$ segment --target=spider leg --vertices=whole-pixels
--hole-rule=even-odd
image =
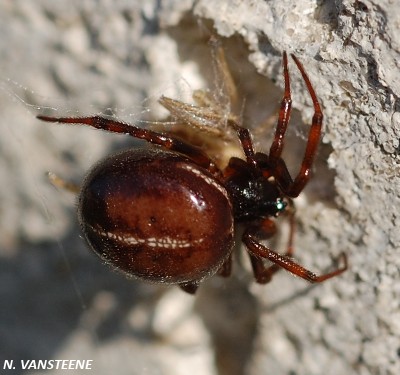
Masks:
[[[283,51],[283,67],[285,87],[284,91],[284,95],[282,99],[279,112],[278,121],[273,142],[270,148],[269,157],[270,162],[275,164],[280,157],[283,149],[284,143],[284,138],[287,128],[290,117],[291,111],[292,100],[291,99],[290,80],[288,68],[288,64],[287,53]]]
[[[247,162],[251,164],[256,167],[257,167],[257,162],[255,158],[255,155],[254,148],[250,133],[248,129],[241,126],[237,124],[234,120],[230,119],[228,119],[227,123],[232,129],[236,131],[237,135],[242,146],[242,148],[246,157]]]
[[[258,242],[258,241],[255,237],[260,231],[260,227],[249,227],[245,232],[242,239],[250,254],[253,268],[257,282],[262,283],[266,283],[270,281],[274,273],[276,273],[279,268],[283,268],[295,275],[313,283],[319,283],[343,273],[348,268],[347,257],[344,253],[341,253],[340,258],[343,263],[343,266],[323,275],[317,275],[295,262],[290,258],[293,252],[293,247],[292,245],[294,229],[294,224],[291,224],[291,231],[288,249],[286,255],[279,254]],[[262,225],[261,233],[268,234],[272,236],[276,231],[274,223],[269,219],[265,219]],[[275,264],[267,268],[263,267],[262,259],[267,259]]]
[[[220,268],[217,273],[219,276],[224,277],[228,277],[231,275],[232,265],[232,254],[229,255],[229,256]]]
[[[320,139],[323,117],[322,111],[314,90],[302,64],[294,55],[291,55],[299,70],[302,76],[312,100],[314,108],[314,113],[305,152],[299,172],[293,181],[288,172],[285,164],[281,157],[284,144],[284,138],[289,120],[291,109],[291,102],[290,81],[289,77],[287,56],[284,52],[283,59],[285,86],[284,95],[281,104],[278,122],[274,139],[270,149],[269,157],[269,161],[275,171],[275,176],[284,193],[288,196],[293,198],[298,196],[308,182],[311,173],[311,169]]]
[[[167,149],[181,153],[187,156],[199,165],[210,171],[213,175],[221,175],[221,173],[214,163],[201,149],[172,136],[147,129],[140,128],[133,125],[99,116],[83,117],[73,118],[75,117],[59,117],[61,118],[38,115],[37,118],[43,121],[58,123],[75,124],[80,124],[90,126],[99,129],[105,130],[110,132],[127,134],[136,138],[145,140],[150,143],[164,147]]]
[[[268,267],[265,267],[263,259],[249,252],[250,259],[256,281],[261,284],[264,284],[270,282],[274,274],[282,268],[278,265],[274,264]],[[261,222],[257,228],[254,228],[258,238],[267,239],[273,236],[276,232],[276,227],[274,222],[270,219],[266,219]],[[290,228],[289,239],[286,253],[285,254],[286,257],[292,257],[294,250],[293,245],[293,241],[295,228],[294,211],[290,215]]]

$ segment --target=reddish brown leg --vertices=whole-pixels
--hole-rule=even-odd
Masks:
[[[271,163],[275,164],[281,156],[284,144],[284,138],[287,128],[290,117],[292,100],[291,99],[290,80],[288,68],[288,63],[287,54],[285,51],[283,54],[283,58],[284,80],[285,84],[284,95],[282,99],[279,114],[274,140],[271,146],[269,154],[269,158]]]
[[[228,277],[231,275],[232,265],[232,254],[230,254],[226,261],[223,264],[217,273],[218,275],[224,277]]]
[[[251,227],[246,230],[242,239],[250,254],[255,275],[257,282],[264,283],[270,281],[272,276],[279,268],[283,268],[295,275],[300,277],[313,283],[318,283],[339,275],[347,269],[347,256],[343,253],[339,256],[343,263],[343,266],[329,273],[317,276],[316,274],[306,269],[292,260],[290,257],[293,252],[293,248],[292,244],[293,238],[294,226],[292,226],[289,241],[289,246],[286,255],[279,254],[258,242],[254,237],[259,232],[258,228]],[[264,233],[267,233],[266,228],[270,225],[270,237],[275,233],[273,222],[267,218],[263,224],[264,230],[263,228]],[[262,259],[267,259],[275,264],[270,267],[262,269]]]
[[[257,166],[257,163],[254,157],[254,149],[249,130],[239,125],[234,121],[232,120],[228,120],[228,125],[234,129],[235,130],[237,134],[243,149],[247,162],[254,165],[255,166]]]
[[[323,116],[320,105],[310,81],[300,61],[293,55],[291,55],[297,66],[305,82],[314,106],[314,113],[305,152],[299,173],[293,181],[288,172],[285,164],[281,158],[281,154],[284,146],[284,137],[286,132],[291,110],[291,102],[290,81],[289,77],[287,56],[285,52],[283,58],[285,86],[284,96],[281,105],[278,122],[274,139],[269,154],[269,161],[274,171],[275,176],[284,193],[288,196],[293,197],[297,197],[305,186],[309,179],[312,165],[320,139]]]
[[[268,267],[265,267],[263,259],[261,259],[250,252],[249,254],[255,278],[258,283],[263,284],[267,283],[272,280],[273,275],[281,269],[280,265],[274,264]],[[253,230],[257,233],[257,238],[261,238],[266,239],[272,237],[276,232],[276,227],[273,221],[269,219],[266,219],[260,224],[261,225]],[[294,214],[292,212],[290,215],[290,229],[288,245],[287,250],[285,254],[286,257],[292,257],[293,253],[293,242],[295,226]]]
[[[133,137],[145,140],[150,143],[162,146],[166,148],[186,155],[198,164],[216,175],[221,175],[220,171],[213,162],[202,150],[183,141],[168,135],[145,129],[140,128],[132,125],[98,116],[76,118],[68,117],[63,117],[59,118],[39,115],[37,118],[44,121],[50,122],[72,124],[78,124],[87,125],[99,129],[105,130],[110,132],[127,134]]]

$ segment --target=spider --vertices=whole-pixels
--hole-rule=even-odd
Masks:
[[[154,147],[130,149],[107,157],[92,168],[85,179],[79,193],[78,216],[84,237],[95,253],[114,268],[126,274],[146,281],[179,285],[186,292],[194,294],[201,281],[217,273],[225,277],[230,275],[235,232],[239,225],[244,227],[242,241],[247,249],[256,282],[263,284],[269,282],[275,273],[282,268],[312,283],[319,283],[338,275],[347,270],[347,256],[343,253],[339,254],[342,266],[328,273],[319,276],[293,261],[294,212],[292,202],[302,191],[310,178],[313,162],[320,139],[323,116],[317,97],[303,66],[295,56],[291,55],[302,76],[313,103],[314,111],[304,156],[298,174],[292,178],[281,156],[291,110],[291,95],[287,53],[283,55],[283,71],[285,86],[274,138],[268,154],[255,151],[249,130],[241,125],[234,115],[222,117],[220,106],[205,94],[197,95],[197,105],[191,105],[165,97],[159,101],[181,122],[221,136],[223,129],[230,129],[238,138],[246,159],[231,157],[226,167],[222,169],[205,150],[168,132],[159,132],[100,116],[84,117],[53,117],[38,115],[39,120],[55,123],[80,124],[116,133],[123,133],[150,143]],[[281,255],[260,242],[273,236],[276,232],[274,217],[289,211],[290,223],[289,245],[285,254]],[[235,90],[221,47],[216,47],[217,65],[231,98],[235,99]],[[225,126],[208,126],[224,121]],[[268,260],[274,264],[266,266],[263,260]],[[59,180],[59,185],[68,185]]]

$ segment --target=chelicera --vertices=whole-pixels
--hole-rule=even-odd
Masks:
[[[242,240],[248,252],[256,281],[266,284],[281,267],[310,282],[318,283],[339,275],[347,269],[347,258],[343,252],[340,256],[343,265],[328,273],[318,276],[292,260],[294,224],[292,200],[300,194],[309,180],[321,133],[323,115],[316,94],[302,65],[296,57],[292,57],[303,78],[313,103],[314,111],[304,156],[298,174],[292,178],[281,156],[291,110],[291,95],[287,54],[283,53],[283,63],[285,87],[274,138],[268,154],[255,151],[249,130],[239,124],[234,116],[225,117],[225,127],[237,135],[246,159],[231,157],[226,167],[222,169],[205,150],[178,137],[171,132],[159,132],[99,116],[77,118],[38,116],[41,120],[54,123],[81,124],[142,139],[155,146],[148,148],[131,149],[107,157],[92,168],[80,189],[78,209],[79,221],[86,240],[95,253],[114,268],[132,276],[151,282],[177,284],[186,292],[194,293],[202,280],[215,274],[226,276],[230,274],[232,253],[236,228],[240,225],[244,228]],[[207,128],[206,123],[221,121],[217,105],[204,96],[197,100],[200,106],[190,105],[164,97],[160,101],[179,120],[204,130],[221,132],[221,128]],[[259,242],[276,234],[274,218],[285,211],[289,213],[291,227],[287,251],[283,256]],[[222,51],[217,48],[217,65],[232,95],[233,89]],[[272,261],[273,265],[265,266],[264,260]]]

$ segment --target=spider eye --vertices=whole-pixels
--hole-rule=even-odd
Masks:
[[[275,204],[277,212],[276,215],[277,215],[284,210],[287,205],[287,202],[284,201],[280,198],[279,197],[276,201],[276,204]]]

